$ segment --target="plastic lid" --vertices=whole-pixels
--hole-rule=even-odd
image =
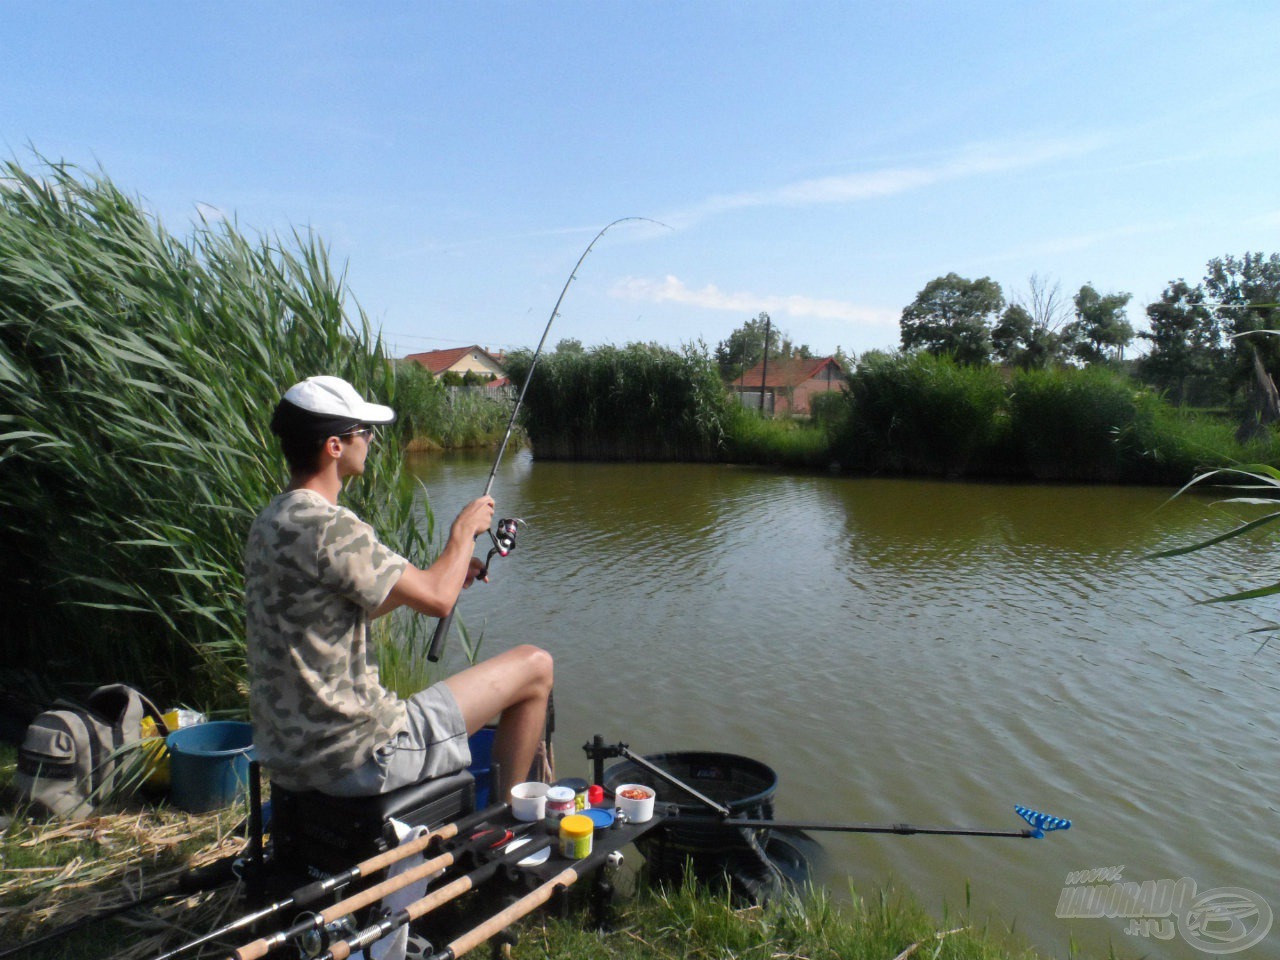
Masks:
[[[575,794],[572,788],[561,786],[554,786],[547,790],[546,796],[548,801],[570,801],[574,799]]]
[[[588,789],[588,802],[594,805],[604,802],[604,791],[602,786],[598,785],[591,785]]]
[[[560,822],[560,830],[562,835],[577,839],[589,836],[594,832],[595,824],[590,817],[580,814],[574,814],[564,817]]]

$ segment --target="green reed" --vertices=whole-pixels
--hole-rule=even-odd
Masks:
[[[1104,367],[1018,371],[1012,382],[1009,399],[1010,444],[1034,479],[1061,481],[1086,480],[1118,481],[1135,466],[1134,449],[1124,441],[1126,432],[1132,433],[1138,414],[1138,399],[1144,391],[1128,378]]]
[[[541,356],[534,371],[520,415],[536,457],[547,459],[601,460],[708,461],[716,458],[723,440],[729,403],[714,365],[703,346],[688,346],[676,351],[650,344],[601,345],[582,353],[555,352]],[[529,374],[532,354],[523,351],[512,356],[508,366],[513,382],[522,383]]]
[[[1002,410],[1006,392],[998,368],[962,365],[949,358],[923,354],[868,354],[850,378],[848,398],[852,410],[833,452],[836,459],[854,469],[930,475],[963,476],[988,461],[1000,438]]]
[[[400,361],[395,368],[398,431],[405,442],[417,448],[428,447],[455,449],[493,445],[499,443],[509,420],[513,398],[481,388],[448,389],[428,371],[416,362]]]
[[[106,177],[47,162],[32,174],[10,161],[0,175],[0,503],[5,518],[0,572],[24,602],[4,609],[8,668],[71,680],[132,682],[153,695],[212,707],[243,704],[242,544],[255,513],[287,479],[267,421],[283,387],[322,371],[345,377],[367,394],[393,403],[396,384],[381,343],[361,311],[347,315],[345,282],[331,269],[324,245],[312,235],[249,238],[227,222],[201,222],[187,239],[178,239]],[[420,558],[427,546],[413,522],[414,486],[402,469],[401,442],[391,430],[372,451],[365,479],[349,487],[345,500],[405,554]]]

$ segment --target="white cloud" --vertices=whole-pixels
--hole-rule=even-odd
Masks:
[[[762,295],[749,292],[725,292],[712,283],[694,290],[672,274],[660,281],[642,278],[628,277],[616,283],[611,292],[613,297],[659,303],[670,302],[714,310],[753,314],[763,311],[777,315],[831,319],[873,326],[896,326],[899,317],[896,311],[863,306],[845,301],[810,297],[805,295]]]
[[[1031,143],[977,144],[962,148],[953,155],[931,164],[892,167],[800,181],[767,190],[714,196],[683,210],[665,215],[662,219],[670,223],[684,225],[730,210],[774,206],[800,206],[850,203],[894,196],[946,182],[1031,168],[1095,151],[1104,144],[1100,137],[1080,137]]]

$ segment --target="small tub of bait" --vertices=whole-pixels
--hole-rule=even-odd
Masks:
[[[608,829],[614,825],[616,817],[613,811],[605,808],[593,808],[583,811],[582,815],[587,816],[593,823],[596,830]]]
[[[619,785],[615,791],[615,803],[617,811],[630,823],[645,823],[653,817],[656,794],[652,788],[641,784],[630,783]]]
[[[510,809],[515,819],[522,821],[538,821],[545,818],[548,787],[545,783],[533,781],[518,784],[510,790]]]

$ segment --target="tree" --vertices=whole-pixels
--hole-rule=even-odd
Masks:
[[[1151,342],[1151,350],[1137,363],[1137,374],[1143,380],[1171,393],[1178,403],[1215,404],[1224,400],[1230,364],[1227,346],[1217,314],[1206,302],[1206,294],[1203,285],[1191,286],[1181,278],[1167,286],[1160,300],[1149,305],[1146,310],[1150,331],[1139,332],[1138,336]]]
[[[1136,333],[1126,317],[1126,307],[1132,296],[1128,293],[1100,294],[1091,284],[1084,284],[1074,298],[1077,319],[1069,326],[1068,335],[1073,342],[1072,349],[1076,356],[1088,364],[1123,359],[1124,348],[1132,342]]]
[[[766,323],[772,324],[768,313],[762,311],[754,318],[748,320],[717,345],[714,354],[723,379],[727,382],[731,382],[762,361],[764,354],[764,346]],[[812,354],[807,344],[795,346],[787,333],[778,327],[771,325],[769,335],[769,359],[810,358]]]
[[[935,354],[952,354],[960,363],[975,364],[987,362],[992,352],[992,328],[994,320],[1006,304],[999,284],[987,276],[973,281],[951,273],[929,282],[902,312],[900,323],[902,350],[922,349]]]
[[[1033,320],[1031,315],[1023,305],[1016,303],[1009,305],[991,331],[992,344],[996,356],[1004,362],[1017,366],[1023,366],[1028,344],[1033,336]]]
[[[557,344],[554,350],[555,353],[567,356],[580,356],[585,353],[585,349],[581,341],[575,338],[563,338]]]
[[[1062,296],[1060,285],[1034,273],[1029,278],[1027,292],[1014,298],[992,331],[993,345],[997,356],[1006,363],[1028,369],[1040,369],[1065,358],[1068,344],[1063,326],[1069,315],[1069,307]]]
[[[1274,373],[1280,368],[1280,336],[1252,335],[1255,331],[1280,329],[1280,254],[1247,253],[1241,259],[1230,256],[1209,260],[1204,285],[1206,298],[1214,303],[1218,321],[1224,333],[1231,338],[1235,381],[1239,384],[1250,382],[1253,376],[1253,348],[1257,350],[1267,371]]]

